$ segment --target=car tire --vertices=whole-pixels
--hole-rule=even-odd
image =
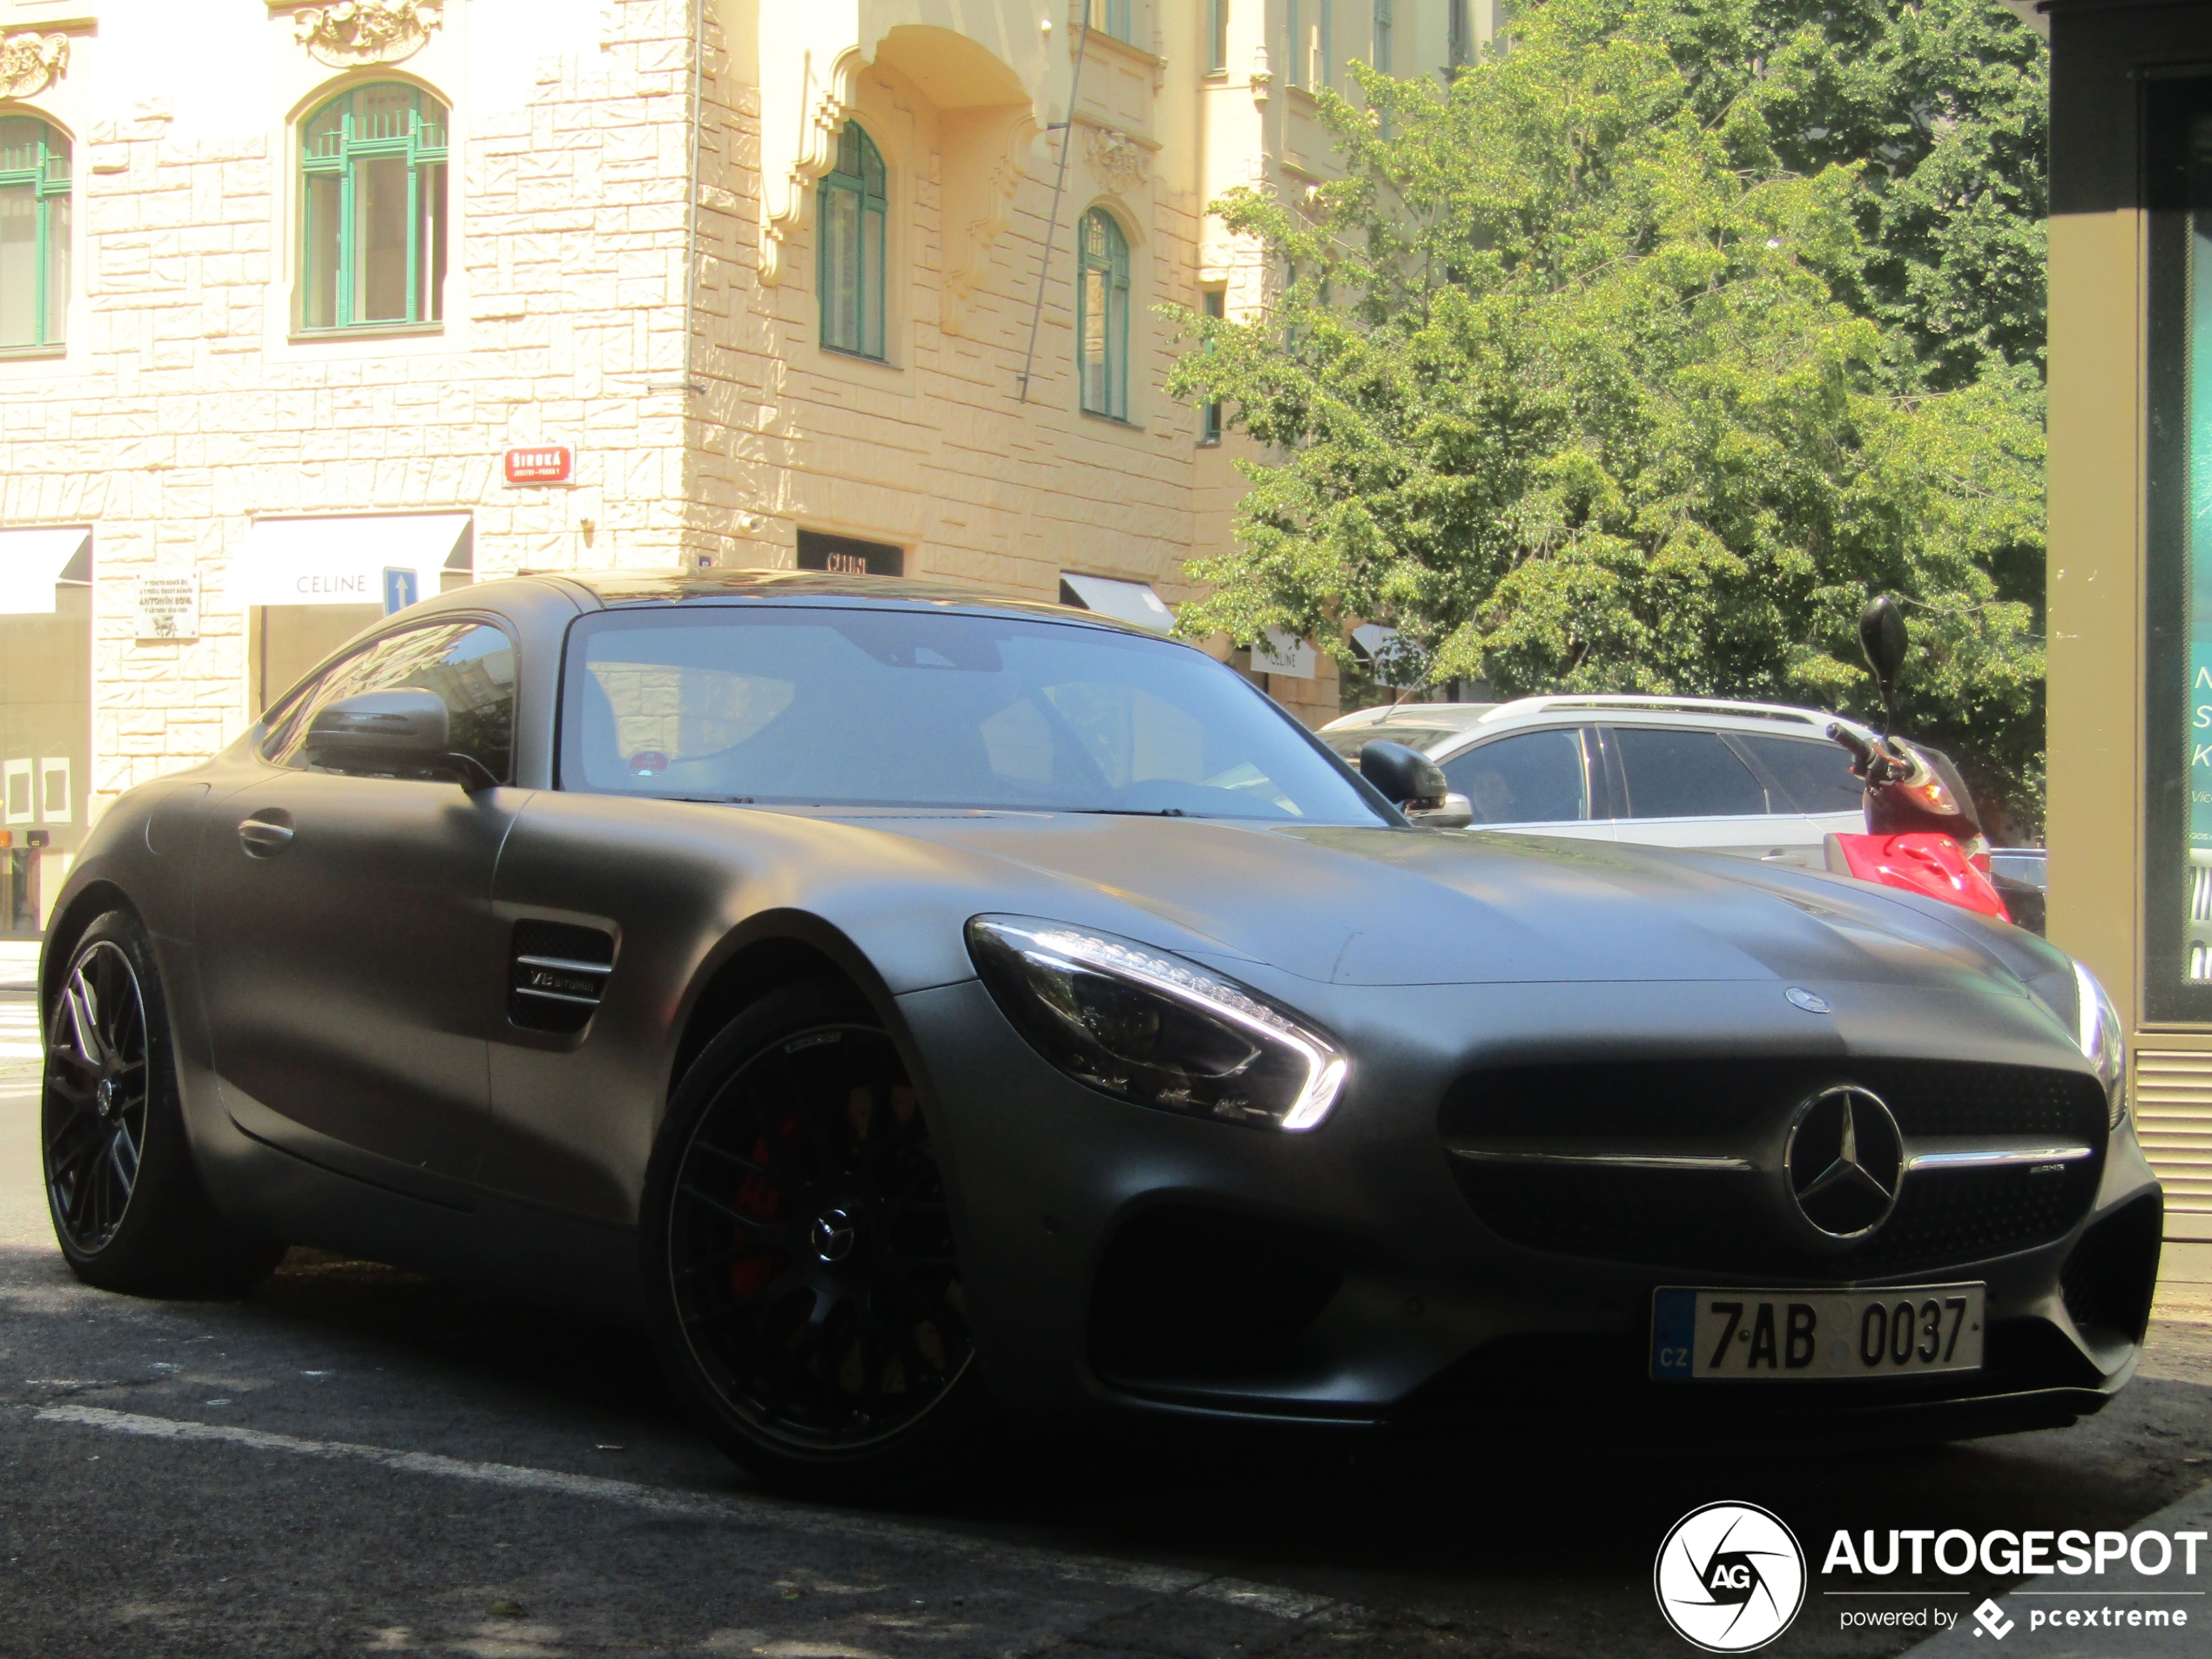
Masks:
[[[100,1289],[146,1296],[216,1297],[239,1294],[268,1274],[285,1247],[237,1229],[217,1211],[199,1175],[184,1123],[166,1000],[150,941],[137,916],[119,908],[99,916],[75,945],[43,1027],[45,1054],[41,1091],[42,1176],[57,1241],[76,1277]]]
[[[974,1361],[941,1174],[919,1096],[887,1033],[860,998],[831,983],[801,982],[778,990],[741,1012],[707,1044],[678,1085],[650,1163],[641,1219],[641,1254],[650,1330],[667,1374],[693,1414],[734,1461],[775,1487],[813,1496],[869,1498],[927,1483],[951,1473],[992,1414]]]

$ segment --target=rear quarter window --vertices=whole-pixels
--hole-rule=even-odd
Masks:
[[[1850,757],[1839,745],[1824,740],[1751,735],[1737,739],[1776,778],[1798,811],[1813,815],[1860,813],[1863,809],[1864,784],[1850,772]]]

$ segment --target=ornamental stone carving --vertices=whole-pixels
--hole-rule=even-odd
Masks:
[[[333,68],[397,63],[416,53],[442,24],[443,0],[337,0],[336,3],[301,9],[294,13],[295,37],[317,61]]]
[[[70,47],[69,37],[60,33],[46,34],[24,33],[0,39],[0,97],[27,98],[43,91],[66,70]]]
[[[1085,154],[1094,173],[1107,189],[1118,194],[1137,187],[1147,182],[1151,158],[1150,152],[1121,131],[1085,127],[1084,132]]]

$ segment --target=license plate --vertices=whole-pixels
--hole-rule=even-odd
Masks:
[[[1662,1287],[1654,1292],[1651,1376],[1659,1380],[1770,1380],[1877,1378],[1979,1370],[1983,1359],[1985,1285],[1974,1283],[1851,1292],[1730,1288]]]

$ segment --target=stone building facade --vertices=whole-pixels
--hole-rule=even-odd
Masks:
[[[1440,72],[1489,34],[1489,0],[0,0],[0,688],[33,700],[82,699],[80,732],[16,737],[0,709],[9,859],[0,927],[30,926],[83,829],[125,787],[211,755],[337,640],[430,585],[546,568],[860,565],[1111,606],[1189,597],[1184,563],[1228,537],[1237,446],[1161,390],[1179,343],[1160,303],[1241,314],[1263,302],[1266,274],[1204,206],[1239,183],[1295,192],[1327,168],[1313,89],[1382,52],[1396,74]],[[1309,718],[1334,709],[1332,670],[1296,651],[1253,664],[1274,694]]]

